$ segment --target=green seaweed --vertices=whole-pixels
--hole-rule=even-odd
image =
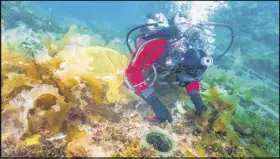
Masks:
[[[21,22],[28,26],[30,28],[35,31],[39,31],[39,30],[52,32],[61,33],[62,29],[52,20],[44,17],[40,17],[39,11],[35,11],[35,9],[30,7],[26,4],[22,2],[18,3],[14,3],[15,2],[9,2],[1,3],[1,9],[6,10],[2,12],[1,19],[2,19],[6,22],[4,26],[7,29],[17,27],[18,23]]]
[[[279,91],[264,80],[259,80],[257,76],[248,73],[241,65],[245,65],[275,82],[279,81],[279,54],[279,12],[268,12],[277,9],[274,2],[261,3],[253,2],[229,2],[231,9],[223,9],[214,16],[213,21],[228,23],[233,27],[235,34],[235,40],[230,52],[226,55],[231,55],[234,61],[224,58],[220,61],[215,61],[218,66],[210,66],[203,75],[204,82],[201,82],[203,100],[208,107],[208,111],[200,116],[195,116],[192,110],[186,108],[182,119],[178,119],[177,128],[173,127],[173,133],[184,135],[193,125],[197,129],[190,132],[200,131],[202,139],[195,143],[193,148],[198,156],[233,157],[258,157],[279,156],[279,122],[275,120],[266,112],[257,106],[258,102],[265,103],[265,107],[277,112],[279,108]],[[52,70],[48,73],[39,65],[40,70],[35,69],[35,65],[24,67],[23,71],[20,67],[11,65],[7,66],[3,64],[7,73],[11,72],[24,73],[28,78],[41,79],[43,83],[52,85],[59,88],[59,95],[66,97],[65,102],[50,94],[44,94],[33,101],[34,107],[29,110],[27,118],[28,122],[28,129],[17,143],[13,142],[13,138],[9,138],[7,133],[5,140],[1,143],[3,157],[66,157],[71,156],[90,157],[81,138],[88,137],[87,130],[80,130],[81,126],[89,126],[95,130],[99,130],[99,124],[109,125],[106,130],[109,134],[110,140],[123,143],[123,147],[119,148],[112,156],[117,157],[143,157],[184,155],[188,157],[195,157],[187,148],[180,151],[174,147],[169,154],[162,154],[149,144],[142,143],[144,139],[136,137],[129,138],[118,124],[122,122],[124,114],[132,112],[116,113],[112,109],[114,105],[98,104],[96,99],[79,99],[74,96],[69,88],[61,81],[53,77]],[[40,32],[43,37],[42,40],[50,55],[54,56],[70,43],[72,37],[79,33],[90,36],[90,45],[105,46],[119,51],[125,55],[128,51],[123,41],[126,31],[117,29],[103,23],[92,22],[90,28],[70,28],[65,36],[51,36],[48,32],[62,33],[62,26],[58,26],[55,22],[50,19],[42,17],[38,13],[23,2],[1,2],[3,11],[1,22],[4,31],[16,27],[22,23],[36,34]],[[176,101],[181,101],[188,105],[193,105],[184,88],[169,86],[164,87],[155,85],[156,90],[164,103],[169,107],[173,106]],[[13,37],[10,41],[9,50],[14,54],[31,58],[38,47],[31,48],[24,48],[25,44]],[[30,90],[28,85],[18,86],[7,93],[7,98],[2,98],[8,101],[24,90]],[[46,139],[61,131],[66,132],[66,139],[47,142]],[[220,114],[214,121],[207,123],[211,109],[217,109]],[[225,37],[216,36],[216,42],[222,46],[217,49],[224,47]],[[6,74],[1,75],[1,82],[4,86],[9,83]],[[49,67],[58,69],[63,59],[53,61],[54,65]],[[192,126],[183,129],[179,123],[185,120]],[[121,105],[126,110],[130,111],[133,104]],[[59,112],[50,108],[57,104],[61,106]],[[28,74],[29,70],[42,75],[42,77],[37,77],[32,73]],[[97,87],[92,86],[92,93],[99,93]],[[2,103],[2,109],[4,113],[8,105]],[[18,122],[15,128],[19,129],[22,123]],[[93,78],[90,76],[86,76],[83,80]],[[135,125],[133,118],[127,117]],[[88,142],[96,142],[87,138]],[[171,137],[171,145],[175,143]],[[91,83],[97,85],[97,80]],[[12,118],[19,119],[13,114]],[[82,94],[80,98],[88,96]],[[168,130],[167,125],[163,128]],[[30,45],[35,46],[32,42]]]

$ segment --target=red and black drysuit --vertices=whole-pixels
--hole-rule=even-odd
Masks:
[[[164,106],[155,93],[152,88],[149,88],[148,84],[145,82],[143,72],[147,70],[151,69],[152,65],[159,67],[163,66],[166,58],[173,46],[174,47],[177,47],[173,44],[169,44],[169,40],[178,37],[180,31],[175,27],[169,27],[171,28],[163,29],[151,34],[147,34],[139,37],[136,42],[136,50],[137,51],[133,52],[131,60],[127,69],[126,70],[126,76],[131,85],[134,89],[135,93],[145,100],[152,108],[155,114],[156,120],[160,122],[168,121],[170,123],[172,122],[172,118],[166,107]],[[190,96],[196,108],[196,112],[200,114],[202,111],[206,111],[207,107],[203,103],[200,94],[200,80],[194,77],[193,80],[186,83],[185,88],[187,92]],[[200,58],[193,58],[191,53],[187,53],[188,57],[181,61],[179,65],[184,67],[185,66],[187,67],[190,63],[196,66],[196,65],[200,66]],[[189,75],[193,73],[196,74],[196,69],[190,69]],[[200,50],[199,53],[205,55],[205,53]],[[205,67],[201,66],[204,71],[205,71]]]

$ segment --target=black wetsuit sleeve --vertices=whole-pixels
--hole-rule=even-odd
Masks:
[[[149,35],[144,35],[142,38],[145,40],[147,40],[155,38],[165,38],[170,39],[178,36],[180,32],[176,26],[172,26],[172,27],[165,28],[152,33],[147,34]]]

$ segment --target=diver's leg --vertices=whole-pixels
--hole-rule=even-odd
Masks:
[[[207,110],[207,108],[203,102],[200,94],[200,81],[198,80],[191,82],[185,87],[187,92],[191,98],[192,101],[195,106],[196,112],[197,115],[201,115],[202,112],[206,112]]]

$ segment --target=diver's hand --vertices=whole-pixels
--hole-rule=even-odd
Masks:
[[[191,91],[193,92],[189,93],[190,96],[193,103],[194,103],[196,111],[195,113],[198,115],[201,115],[202,113],[207,111],[207,107],[203,102],[201,97],[199,91]]]
[[[166,120],[170,123],[172,123],[172,117],[169,112],[168,110],[162,103],[158,98],[155,93],[151,88],[149,88],[140,93],[140,95],[152,108],[155,114],[156,121],[160,123],[163,122],[167,121]]]
[[[199,117],[202,113],[207,111],[207,106],[203,104],[203,105],[196,106],[196,110],[195,112]]]

